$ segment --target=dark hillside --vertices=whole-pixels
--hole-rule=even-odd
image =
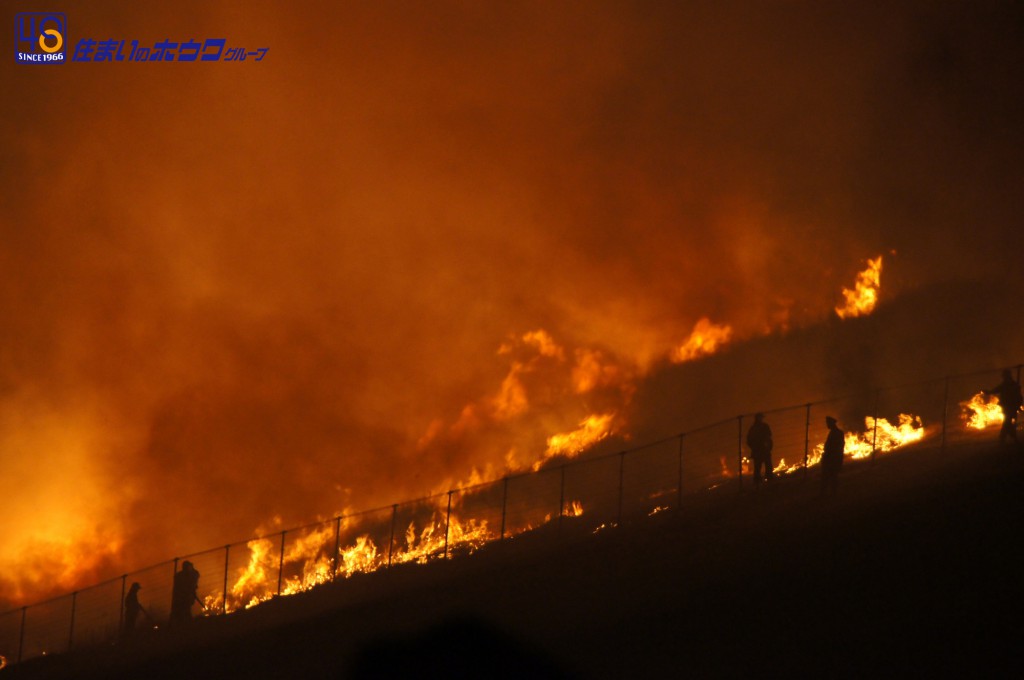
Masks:
[[[159,634],[131,645],[34,660],[3,672],[9,678],[101,677],[105,678],[540,677],[617,678],[744,675],[847,676],[950,674],[995,677],[1020,668],[1024,517],[1024,453],[984,443],[910,451],[845,468],[838,497],[819,498],[816,477],[785,479],[757,492],[703,494],[680,512],[666,512],[594,535],[577,533],[568,525],[485,548],[471,557],[359,577],[224,618],[199,621],[188,636],[175,640]]]

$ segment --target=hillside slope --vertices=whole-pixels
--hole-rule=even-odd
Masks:
[[[670,673],[724,676],[754,673],[840,676],[957,671],[994,676],[1019,666],[1024,560],[1019,544],[1024,520],[1024,452],[983,441],[953,448],[912,450],[846,468],[837,497],[819,497],[816,477],[784,479],[757,492],[705,494],[695,498],[681,511],[665,512],[591,535],[567,525],[488,547],[471,557],[358,577],[224,618],[200,620],[187,635],[175,638],[159,632],[128,645],[34,660],[0,673],[11,678],[100,677],[192,678],[373,677],[656,677]]]

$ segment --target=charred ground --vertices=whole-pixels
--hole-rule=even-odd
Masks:
[[[472,557],[364,575],[228,617],[200,621],[180,639],[156,633],[127,645],[34,660],[5,671],[12,678],[100,677],[195,678],[232,677],[536,677],[655,677],[667,673],[725,676],[754,673],[841,676],[941,672],[999,674],[1019,665],[1021,585],[1024,452],[979,441],[946,449],[921,448],[846,467],[838,497],[820,498],[815,470],[809,479],[789,478],[756,492],[735,493],[735,487],[693,498],[682,511],[665,512],[593,534],[579,532],[569,523],[485,548]]]

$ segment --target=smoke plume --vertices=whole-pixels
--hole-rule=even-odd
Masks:
[[[833,310],[868,258],[885,256],[881,302],[1021,285],[1021,13],[1014,4],[912,3],[897,8],[842,2],[753,7],[740,3],[619,2],[478,4],[454,1],[427,3],[175,3],[166,5],[45,3],[69,16],[69,40],[227,38],[230,44],[270,48],[264,61],[235,63],[76,63],[39,67],[0,62],[3,91],[0,238],[0,445],[4,474],[0,603],[19,604],[186,552],[249,537],[258,526],[284,526],[442,489],[464,480],[530,466],[545,456],[554,435],[572,433],[596,413],[616,436],[668,427],[677,412],[655,412],[658,394],[690,394],[695,377],[667,360],[701,321],[731,328],[732,347],[835,322]],[[824,332],[807,353],[828,389],[829,351],[844,342]],[[1007,317],[999,294],[970,307],[974,324],[998,325]],[[743,380],[739,366],[712,363],[723,370],[706,379],[723,386]],[[844,353],[876,367],[888,354],[878,350]],[[999,343],[975,355],[1004,361],[1014,348]],[[732,386],[710,401],[734,413]]]

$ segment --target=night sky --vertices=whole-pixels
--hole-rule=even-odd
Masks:
[[[0,499],[0,604],[21,604],[172,556],[344,511],[379,505],[528,467],[541,457],[548,436],[576,429],[587,415],[612,413],[615,432],[630,432],[629,400],[703,318],[731,328],[733,345],[834,321],[834,307],[870,258],[883,255],[882,303],[940,288],[1023,290],[1024,9],[1014,3],[483,2],[67,2],[6,3],[5,22],[19,11],[65,11],[69,56],[80,38],[154,42],[216,39],[268,53],[258,62],[16,64],[9,47],[0,65],[4,104],[0,118]],[[1020,313],[980,298],[975,322],[1020,332]]]

